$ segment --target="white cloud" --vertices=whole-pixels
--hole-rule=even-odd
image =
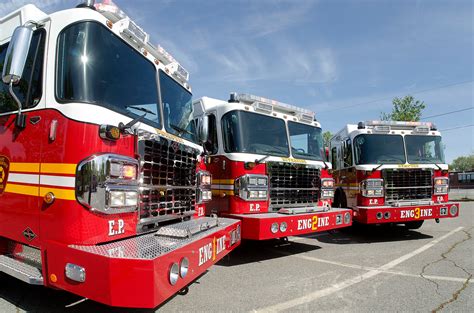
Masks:
[[[253,36],[262,37],[291,27],[302,22],[308,15],[308,11],[317,3],[313,0],[299,1],[267,1],[263,7],[259,1],[259,5],[252,9],[250,13],[239,24],[245,32]]]

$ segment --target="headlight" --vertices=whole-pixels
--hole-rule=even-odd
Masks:
[[[248,201],[251,200],[263,201],[267,199],[268,195],[268,180],[267,176],[263,175],[248,174],[235,179],[234,191],[236,195],[243,199]]]
[[[138,161],[132,158],[113,154],[93,155],[78,165],[76,177],[76,196],[79,202],[87,208],[91,210],[107,214],[113,214],[137,211],[139,199],[138,192]]]
[[[383,197],[384,195],[383,179],[366,179],[368,180],[363,180],[360,184],[360,191],[363,197]]]
[[[434,184],[435,186],[442,185],[448,185],[449,181],[449,179],[445,177],[438,177],[434,179]]]
[[[200,171],[197,173],[197,177],[198,185],[200,186],[204,186],[211,185],[211,181],[212,181],[210,172],[205,171]]]
[[[189,259],[185,257],[181,259],[180,266],[180,276],[181,278],[185,278],[188,272],[189,266]]]
[[[449,179],[445,177],[436,177],[434,180],[434,186],[433,191],[435,195],[446,194],[448,193],[449,189]]]
[[[287,226],[288,226],[286,222],[282,222],[280,225],[280,230],[281,232],[285,232],[287,230]]]
[[[451,216],[455,216],[458,212],[458,207],[456,205],[452,205],[449,210]]]
[[[199,171],[197,174],[198,189],[197,190],[197,196],[196,200],[198,204],[211,201],[212,199],[212,195],[211,186],[212,180],[211,175],[209,172],[205,171]]]
[[[212,191],[210,190],[205,190],[201,188],[198,188],[197,193],[197,198],[196,200],[198,204],[205,203],[203,202],[208,202],[212,200]]]
[[[278,223],[274,222],[276,223],[272,223],[271,228],[271,232],[275,234],[276,233],[278,232],[279,228],[279,227]]]
[[[344,222],[345,224],[349,224],[351,220],[351,212],[346,212],[344,215]]]
[[[179,276],[179,267],[177,263],[173,263],[170,267],[169,274],[169,282],[171,285],[175,285],[177,283]]]
[[[334,179],[330,178],[325,178],[321,179],[321,197],[322,199],[333,198],[334,196]]]

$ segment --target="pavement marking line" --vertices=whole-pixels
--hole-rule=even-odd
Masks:
[[[403,262],[427,250],[448,237],[463,229],[463,227],[459,227],[417,249],[390,262],[378,268],[373,269],[368,272],[335,284],[327,288],[315,291],[304,296],[300,297],[273,305],[255,310],[253,312],[276,312],[314,301],[322,297],[329,295],[366,280],[385,272]]]
[[[277,253],[296,258],[298,258],[310,261],[329,264],[344,267],[368,271],[373,270],[377,270],[383,273],[402,276],[412,277],[419,278],[424,278],[419,274],[412,274],[403,272],[387,270],[383,270],[383,271],[378,268],[358,265],[328,260],[296,254],[292,254],[288,252],[280,251],[276,249],[272,249],[272,253],[273,252]],[[464,278],[452,277],[442,276],[438,276],[424,275],[424,277],[434,280],[450,281],[457,282],[464,282],[467,280]]]

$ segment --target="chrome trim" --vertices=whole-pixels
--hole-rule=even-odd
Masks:
[[[113,207],[108,204],[108,192],[112,190],[128,191],[139,192],[137,178],[129,180],[111,178],[109,175],[111,163],[119,163],[129,165],[135,165],[138,172],[138,161],[132,158],[114,154],[103,154],[101,155],[94,155],[81,162],[77,167],[76,176],[76,198],[81,204],[90,210],[108,214],[115,214],[119,213],[132,212],[138,210],[138,205],[120,208]]]

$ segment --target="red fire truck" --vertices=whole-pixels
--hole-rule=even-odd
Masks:
[[[208,167],[213,177],[212,189],[213,199],[207,206],[207,214],[236,218],[242,220],[242,238],[256,240],[279,238],[328,230],[349,226],[352,222],[350,209],[331,208],[334,191],[334,181],[330,173],[330,164],[325,161],[325,154],[320,123],[314,120],[314,112],[254,95],[232,93],[229,102],[205,97],[194,101],[194,113],[196,118],[207,116],[209,135],[205,148],[211,156]]]
[[[195,212],[204,211],[204,203],[210,199],[210,176],[200,161],[203,149],[196,143],[206,138],[205,123],[200,122],[197,127],[191,119],[192,101],[187,71],[163,48],[150,43],[148,34],[111,2],[96,4],[88,0],[77,8],[46,14],[32,5],[27,5],[0,19],[0,62],[3,82],[0,86],[0,271],[29,283],[60,289],[112,306],[154,308],[177,292],[186,290],[190,283],[240,243],[240,220],[199,216]]]
[[[392,223],[403,224],[410,229],[418,229],[428,219],[452,218],[459,215],[459,203],[448,202],[449,179],[448,174],[448,166],[445,162],[441,134],[432,123],[389,121],[370,121],[357,123],[358,125],[349,124],[332,137],[330,147],[336,187],[334,206],[352,208],[354,221],[364,224]]]

